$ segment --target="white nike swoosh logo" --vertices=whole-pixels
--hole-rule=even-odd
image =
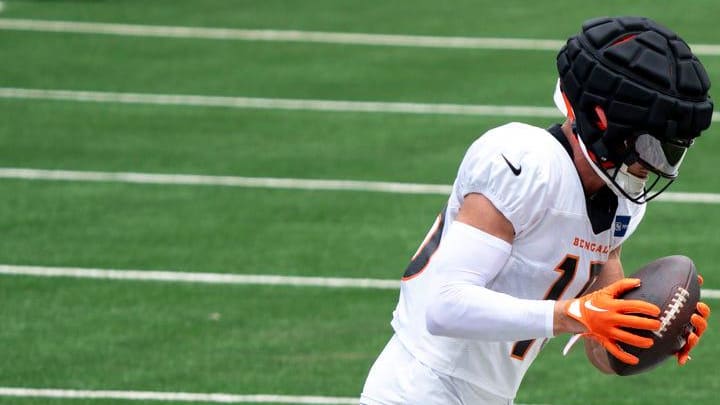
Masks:
[[[599,308],[593,305],[591,301],[586,301],[584,304],[585,307],[590,310],[597,312],[606,312],[609,310],[605,309]]]

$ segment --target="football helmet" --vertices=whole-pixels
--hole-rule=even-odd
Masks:
[[[668,187],[678,175],[679,168],[688,149],[701,132],[709,127],[712,119],[713,103],[708,94],[710,81],[703,66],[684,41],[672,31],[649,19],[640,17],[597,18],[585,22],[580,33],[570,38],[557,56],[559,79],[555,97],[556,104],[574,122],[573,127],[584,154],[595,171],[615,193],[639,204],[653,199]],[[628,171],[628,167],[638,161],[654,178],[636,176]]]

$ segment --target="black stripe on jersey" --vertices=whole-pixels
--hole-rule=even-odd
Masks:
[[[441,240],[445,222],[445,217],[447,206],[445,206],[439,215],[438,224],[432,232],[434,232],[426,240],[425,244],[421,247],[419,251],[413,258],[407,267],[403,276],[403,280],[410,279],[423,271],[429,262],[432,256],[439,246]]]

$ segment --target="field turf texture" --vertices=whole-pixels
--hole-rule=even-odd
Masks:
[[[0,387],[15,387],[358,397],[368,369],[392,333],[389,323],[398,291],[281,286],[243,286],[0,276]],[[352,191],[316,191],[3,179],[0,183],[0,264],[250,274],[397,279],[447,197],[440,195],[407,195]],[[64,170],[361,180],[451,184],[466,147],[486,130],[512,120],[547,126],[558,120],[540,118],[291,111],[0,99],[0,167]],[[554,52],[543,51],[449,49],[132,37],[0,30],[0,87],[147,93],[368,101],[549,106],[556,78]],[[570,1],[336,1],[223,0],[89,1],[5,1],[0,17],[178,26],[516,38],[563,39],[577,31],[582,21],[593,16],[629,14],[650,16],[680,32],[690,43],[720,44],[719,2],[606,1],[586,7]],[[528,373],[517,398],[518,403],[563,405],[717,403],[720,334],[717,314],[688,366],[681,368],[670,362],[649,374],[622,378],[599,374],[578,349],[565,359],[560,353],[566,338],[552,340]],[[660,256],[683,253],[694,259],[708,289],[720,289],[720,204],[651,203],[643,225],[622,250],[627,272]],[[720,129],[711,128],[690,152],[673,191],[720,193],[716,157],[720,150]],[[2,404],[136,404],[123,400],[0,398]],[[701,57],[716,86],[720,81],[720,56]]]

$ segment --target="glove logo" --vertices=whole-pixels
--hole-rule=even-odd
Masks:
[[[589,300],[584,303],[585,308],[597,312],[606,312],[609,310],[605,309],[599,308],[593,305],[591,300]]]

